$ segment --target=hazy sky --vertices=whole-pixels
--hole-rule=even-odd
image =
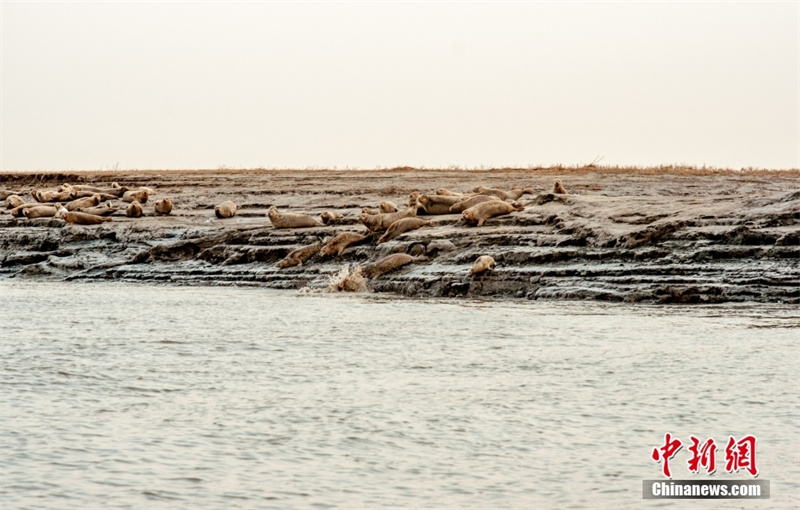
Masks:
[[[259,167],[275,168],[427,166],[518,166],[589,163],[600,155],[608,165],[690,164],[723,167],[800,168],[800,2],[691,2],[371,3],[159,2],[13,2],[2,0],[2,53],[1,170]]]

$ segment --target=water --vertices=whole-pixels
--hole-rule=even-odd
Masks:
[[[309,295],[252,288],[168,287],[109,283],[1,282],[0,500],[3,509],[84,508],[598,508],[689,507],[688,502],[641,500],[641,480],[660,478],[660,465],[649,459],[667,431],[688,443],[689,436],[714,437],[719,445],[717,478],[749,478],[749,474],[724,474],[724,444],[728,436],[757,436],[759,479],[771,480],[772,500],[748,503],[747,507],[791,508],[800,505],[800,314],[795,306],[653,307],[584,303],[425,301],[358,295]],[[676,479],[708,477],[688,473],[686,447],[671,461]],[[703,501],[703,508],[741,508],[742,501]]]

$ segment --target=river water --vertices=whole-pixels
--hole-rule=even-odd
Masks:
[[[747,473],[725,474],[723,450],[728,436],[756,435],[759,479],[770,480],[772,499],[748,502],[747,508],[796,508],[800,502],[800,310],[787,306],[664,307],[572,302],[409,300],[368,295],[312,294],[237,287],[174,287],[111,283],[77,283],[0,280],[0,383],[0,501],[3,509],[84,508],[599,508],[690,507],[687,501],[642,500],[642,480],[661,478],[661,466],[649,458],[653,448],[662,445],[666,431],[688,444],[690,435],[717,440],[717,478],[750,478]],[[672,459],[673,479],[708,479],[709,475],[688,473],[686,446]],[[742,501],[703,501],[703,508],[741,508]]]

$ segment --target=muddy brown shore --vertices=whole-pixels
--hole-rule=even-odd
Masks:
[[[368,171],[233,171],[131,171],[51,173],[0,173],[0,189],[17,190],[26,201],[32,201],[30,189],[53,189],[65,183],[152,188],[156,193],[145,205],[143,218],[127,218],[122,207],[106,224],[81,226],[50,218],[29,219],[0,215],[0,278],[149,281],[175,284],[252,285],[283,289],[326,288],[331,277],[346,267],[365,266],[391,253],[423,254],[429,258],[367,281],[368,290],[414,296],[477,296],[537,299],[590,299],[650,303],[800,302],[800,171],[711,171],[673,168],[657,169],[569,168],[474,170],[424,170],[406,168]],[[377,236],[345,250],[341,256],[309,258],[302,266],[280,269],[274,265],[295,249],[323,241],[343,232],[366,232],[357,219],[363,206],[376,207],[385,199],[405,206],[411,193],[433,194],[440,188],[467,193],[478,185],[509,190],[516,186],[533,189],[519,200],[525,210],[489,220],[481,227],[467,226],[458,214],[428,216],[435,226],[407,232],[393,240],[376,246]],[[299,229],[275,229],[265,214],[273,204],[283,212],[298,212],[316,216],[333,209],[344,216],[333,225]],[[498,264],[492,273],[471,276],[467,273],[480,255],[491,255]],[[213,207],[228,199],[238,206],[234,218],[217,219]],[[175,204],[170,216],[154,216],[152,202],[166,196]],[[555,179],[561,181],[569,194],[552,194]]]

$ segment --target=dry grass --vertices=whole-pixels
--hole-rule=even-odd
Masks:
[[[67,180],[81,177],[88,173],[101,176],[127,175],[131,174],[154,175],[165,173],[174,175],[189,174],[267,174],[302,173],[309,174],[332,173],[342,174],[353,173],[471,173],[491,173],[584,174],[588,173],[609,174],[632,174],[653,175],[662,174],[685,175],[736,175],[752,173],[759,174],[768,174],[779,173],[783,175],[800,172],[799,168],[785,169],[766,169],[749,167],[738,169],[683,165],[637,166],[599,165],[592,163],[585,165],[568,166],[564,165],[519,167],[502,167],[472,168],[466,167],[430,168],[405,166],[401,167],[368,169],[352,168],[343,169],[335,168],[269,168],[231,168],[227,167],[214,169],[166,169],[94,170],[46,171],[6,170],[0,171],[0,176],[17,175],[31,177],[40,177],[47,180]]]

